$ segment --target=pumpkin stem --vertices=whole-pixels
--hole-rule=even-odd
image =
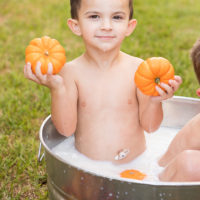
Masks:
[[[49,52],[47,50],[43,53],[47,56],[49,55]]]
[[[155,83],[158,84],[160,83],[160,78],[158,77],[156,78],[155,79]]]

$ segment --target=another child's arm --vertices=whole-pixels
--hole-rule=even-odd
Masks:
[[[169,181],[180,182],[196,181],[200,181],[200,173],[199,169],[200,163],[200,151],[198,150],[184,150],[171,160],[169,164],[166,167],[159,175],[160,182],[161,181]]]
[[[66,136],[69,136],[73,134],[76,128],[77,116],[77,89],[72,75],[69,71],[67,66],[63,67],[59,74],[60,75],[52,75],[52,67],[51,62],[48,66],[48,73],[44,75],[41,72],[40,68],[41,64],[39,63],[37,64],[36,69],[36,74],[32,73],[30,62],[25,66],[24,71],[25,77],[37,83],[45,86],[49,88],[51,92],[51,117],[54,124],[57,130],[62,134]]]
[[[162,157],[159,161],[159,163],[161,166],[165,166],[177,155],[181,152],[185,150],[200,150],[200,135],[199,131],[200,121],[200,114],[198,114],[187,123],[178,133],[172,141],[167,151]]]
[[[138,88],[137,93],[139,104],[139,113],[140,123],[144,130],[148,132],[153,132],[157,129],[158,129],[161,123],[163,118],[162,101],[172,97],[174,94],[174,93],[179,87],[182,82],[182,80],[180,76],[175,76],[175,79],[173,80],[169,80],[169,85],[164,83],[161,83],[162,88],[166,89],[165,90],[165,91],[158,87],[156,88],[160,96],[154,97],[147,96],[143,94],[139,91],[139,89]]]

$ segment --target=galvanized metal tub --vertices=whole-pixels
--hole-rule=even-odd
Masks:
[[[135,181],[133,182],[110,179],[70,165],[70,164],[63,160],[52,152],[52,148],[61,143],[65,138],[58,133],[52,123],[50,115],[44,121],[40,129],[40,140],[45,151],[46,169],[48,177],[48,182],[49,198],[52,200],[125,200],[200,200],[200,182],[157,182]],[[171,99],[164,101],[163,105],[164,111],[164,119],[161,126],[165,127],[180,128],[184,126],[184,124],[194,116],[200,112],[200,101],[199,99],[176,96]]]

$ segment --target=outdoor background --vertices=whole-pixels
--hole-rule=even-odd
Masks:
[[[38,85],[24,78],[23,72],[25,53],[25,48],[33,38],[47,35],[58,40],[63,45],[66,50],[67,61],[69,61],[80,55],[84,50],[83,44],[80,38],[73,35],[68,28],[66,23],[67,19],[70,15],[69,0],[50,0],[46,1],[40,0],[0,0],[0,199],[47,199],[47,191],[45,167],[45,162],[37,164],[37,157],[39,142],[39,138],[38,134],[40,126],[43,121],[50,113],[50,96],[47,88]],[[193,44],[200,36],[200,0],[135,0],[135,13],[134,17],[138,20],[138,25],[134,33],[128,38],[124,42],[121,49],[128,54],[140,57],[143,59],[154,56],[161,56],[166,58],[171,61],[175,69],[176,74],[182,76],[183,83],[175,95],[183,96],[196,97],[195,90],[199,86],[195,77],[189,56],[189,52]]]

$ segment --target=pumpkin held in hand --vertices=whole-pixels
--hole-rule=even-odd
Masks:
[[[125,178],[127,178],[139,180],[143,180],[146,176],[146,175],[137,170],[131,169],[130,170],[126,170],[120,173],[120,177]]]
[[[143,94],[153,96],[159,96],[159,94],[156,89],[155,86],[159,86],[161,89],[160,82],[168,84],[168,82],[170,79],[174,79],[174,69],[170,62],[166,59],[161,57],[152,57],[142,62],[139,66],[135,74],[135,83],[136,85],[140,90]]]
[[[42,74],[46,74],[48,70],[48,63],[51,62],[53,66],[53,74],[57,74],[63,66],[65,64],[66,60],[65,54],[65,50],[56,39],[53,39],[47,36],[45,36],[41,38],[37,38],[33,39],[27,47],[25,52],[26,56],[25,61],[31,63],[31,65],[33,73],[35,73],[35,71],[36,65],[38,61],[41,62],[41,70]]]

